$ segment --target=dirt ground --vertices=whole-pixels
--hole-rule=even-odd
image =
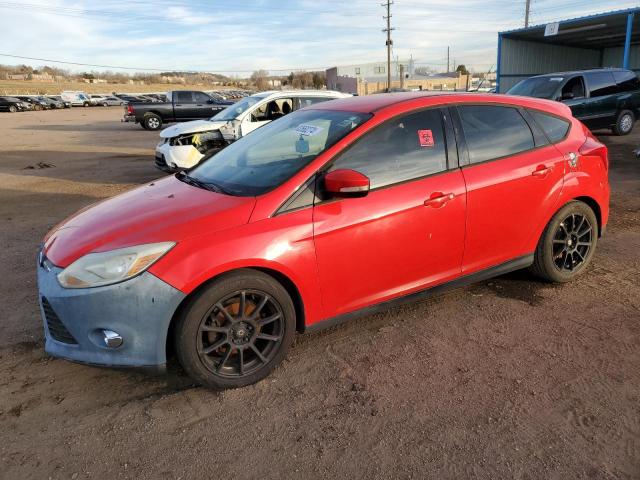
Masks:
[[[630,152],[640,144],[640,133],[624,138],[601,136],[611,148],[612,211],[609,227],[588,273],[572,284],[557,286],[538,282],[525,273],[510,274],[427,301],[365,318],[322,333],[299,337],[285,362],[263,383],[219,394],[195,387],[175,366],[164,377],[81,366],[45,356],[35,283],[35,257],[39,241],[50,227],[83,206],[160,176],[153,166],[152,150],[158,135],[119,121],[120,107],[2,114],[0,120],[0,479],[149,478],[238,478],[623,479],[640,478],[640,163]]]

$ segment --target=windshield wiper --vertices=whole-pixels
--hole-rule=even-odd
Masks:
[[[190,185],[210,191],[217,193],[220,193],[228,195],[234,195],[233,193],[226,189],[212,182],[204,182],[186,174],[185,172],[177,172],[176,176],[179,180]]]

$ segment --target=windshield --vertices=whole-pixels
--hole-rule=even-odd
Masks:
[[[211,121],[229,121],[234,119],[251,107],[269,95],[254,95],[243,99],[231,105],[209,119]]]
[[[189,176],[203,184],[215,185],[229,194],[244,196],[260,195],[280,185],[307,165],[323,152],[371,117],[371,114],[322,110],[300,110],[274,121],[244,137],[227,147],[189,172]]]
[[[554,99],[555,94],[565,79],[559,75],[559,77],[536,77],[527,79],[520,82],[510,89],[506,94],[525,96],[548,99]]]

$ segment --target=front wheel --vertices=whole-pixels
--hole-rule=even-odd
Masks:
[[[241,387],[252,384],[266,377],[284,358],[295,334],[295,311],[291,298],[281,284],[264,272],[248,269],[227,274],[214,281],[193,298],[181,312],[175,330],[175,342],[178,359],[189,376],[201,385],[218,390]]]
[[[633,112],[629,110],[622,110],[618,115],[614,126],[613,131],[616,135],[621,136],[628,135],[633,129],[635,121],[635,116]]]
[[[9,112],[14,113],[18,110],[17,109],[14,105],[11,105],[9,108]]]
[[[583,202],[572,201],[559,210],[550,221],[540,239],[535,254],[534,262],[531,268],[532,272],[543,279],[553,282],[562,283],[569,282],[584,271],[591,261],[595,252],[598,236],[598,222],[593,210]]]

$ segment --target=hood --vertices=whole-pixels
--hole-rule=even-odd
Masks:
[[[178,242],[189,237],[222,230],[247,223],[255,203],[255,197],[237,197],[220,194],[186,184],[173,176],[148,184],[85,208],[56,226],[45,238],[44,253],[54,265],[64,268],[87,253],[106,251],[133,245],[166,241]]]
[[[159,133],[161,138],[170,138],[184,134],[216,130],[228,123],[225,121],[219,121],[197,120],[182,123],[174,125],[163,130]]]

